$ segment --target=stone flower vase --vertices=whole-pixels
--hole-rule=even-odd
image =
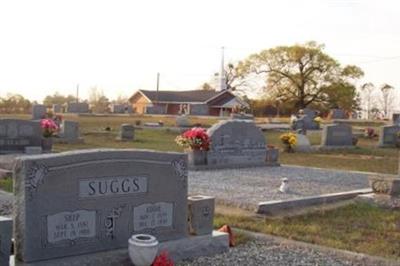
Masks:
[[[157,254],[159,246],[159,243],[155,237],[151,235],[145,234],[136,234],[131,237],[128,241],[128,249],[129,255],[131,260],[135,266],[151,266]]]
[[[189,165],[206,165],[207,163],[207,151],[203,150],[193,149],[189,149],[185,151],[188,153],[188,161]]]
[[[43,139],[42,137],[41,143],[42,151],[45,152],[51,152],[52,150],[53,142],[53,138],[51,137],[44,137]]]
[[[276,163],[278,162],[279,154],[279,149],[272,147],[267,147],[266,156],[266,162],[272,163]]]

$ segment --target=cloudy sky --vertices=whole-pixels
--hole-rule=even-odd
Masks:
[[[400,88],[400,4],[395,0],[291,0],[257,1],[211,0],[191,1],[170,0],[166,1],[80,0],[36,1],[5,0],[0,2],[0,97],[10,93],[18,93],[40,102],[44,97],[57,91],[63,94],[74,94],[79,83],[81,97],[86,98],[90,87],[98,86],[111,100],[119,95],[130,96],[136,89],[155,89],[157,72],[161,73],[161,89],[194,89],[211,78],[212,74],[219,70],[221,46],[225,46],[226,61],[235,61],[243,59],[250,54],[279,45],[289,45],[313,40],[326,45],[326,52],[344,64],[356,64],[366,72],[364,81],[371,81],[378,85],[385,82]]]

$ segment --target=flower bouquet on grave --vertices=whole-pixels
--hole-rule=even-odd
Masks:
[[[316,116],[313,120],[318,126],[319,128],[322,122],[322,118],[320,116]]]
[[[50,152],[52,149],[53,142],[52,138],[59,130],[59,126],[51,119],[43,119],[40,121],[41,129],[42,127],[43,136],[41,145],[44,152]]]
[[[297,142],[297,138],[296,134],[290,132],[288,133],[282,134],[280,137],[281,142],[283,143],[285,147],[285,151],[290,152],[294,152],[294,146],[296,146]]]
[[[189,164],[196,165],[201,165],[206,164],[207,155],[207,151],[209,150],[210,143],[210,139],[205,129],[200,127],[196,127],[186,131],[182,134],[176,137],[175,142],[180,146],[184,147],[188,154]]]
[[[50,138],[56,134],[59,130],[59,126],[51,119],[43,119],[40,121],[41,129],[42,127],[43,137],[46,138]]]

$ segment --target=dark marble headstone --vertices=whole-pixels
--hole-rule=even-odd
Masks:
[[[331,119],[347,119],[348,117],[345,111],[346,110],[340,109],[332,109],[331,112]]]
[[[392,114],[392,121],[394,125],[400,125],[400,113],[396,113]]]

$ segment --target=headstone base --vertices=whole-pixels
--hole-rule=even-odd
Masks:
[[[191,259],[202,256],[210,256],[228,251],[229,247],[229,235],[223,232],[213,231],[212,235],[191,236],[186,238],[176,240],[161,242],[159,248],[159,253],[166,250],[175,263],[176,262],[187,259]],[[90,266],[107,266],[111,265],[130,266],[132,265],[128,252],[128,247],[124,249],[119,249],[111,251],[94,253],[83,255],[50,260],[36,262],[34,263],[25,263],[17,261],[14,261],[14,257],[11,257],[10,265],[21,266],[51,266],[55,265],[62,266],[79,266],[83,265]]]
[[[239,164],[234,164],[214,165],[188,165],[188,169],[194,171],[210,170],[219,169],[238,169],[242,168],[261,167],[269,166],[272,167],[277,167],[281,165],[279,162],[255,162],[257,163]]]
[[[58,138],[53,138],[53,143],[66,144],[80,144],[84,143],[84,139],[83,138],[73,139],[69,139],[60,137]]]

